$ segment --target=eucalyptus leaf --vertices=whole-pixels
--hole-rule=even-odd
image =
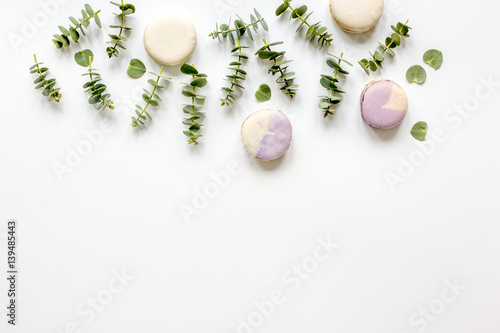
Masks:
[[[423,84],[426,80],[427,76],[425,69],[421,66],[419,65],[415,65],[411,67],[407,70],[406,76],[407,80],[411,83]]]
[[[424,62],[436,70],[437,70],[442,66],[443,62],[443,55],[441,51],[435,49],[431,49],[427,51],[426,51],[423,57]]]
[[[93,59],[93,53],[91,50],[87,49],[85,49],[75,54],[74,58],[77,63],[78,64],[83,67],[89,67],[90,63]]]
[[[272,96],[271,88],[266,84],[261,84],[255,94],[256,99],[261,102],[265,102],[270,100]]]
[[[411,131],[411,134],[416,140],[421,141],[425,141],[428,131],[428,125],[427,123],[423,121],[418,121],[413,127]]]
[[[132,59],[130,62],[127,72],[127,74],[131,77],[135,79],[142,77],[146,72],[146,67],[142,61],[138,59]]]

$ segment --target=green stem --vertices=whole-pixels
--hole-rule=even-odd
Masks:
[[[90,15],[89,17],[85,18],[84,21],[85,22],[86,22],[92,18]],[[97,10],[99,11],[95,12],[95,16],[97,16],[101,11],[102,10]]]
[[[285,73],[281,66],[277,66],[280,72],[281,76],[285,75]],[[264,38],[265,47],[266,46],[268,51],[272,52],[271,48],[270,47]],[[291,80],[285,79],[284,81],[286,86],[288,86],[288,82],[292,81]],[[292,91],[288,89],[289,94],[293,99],[293,93]],[[276,58],[273,60],[275,65],[279,62],[277,60]]]
[[[240,39],[238,39],[238,49],[239,47],[238,54],[238,62],[237,69],[235,75],[236,76],[240,75],[239,74],[239,71],[241,67],[240,63],[241,63],[242,50],[241,45]],[[233,82],[232,80],[231,84],[230,90],[233,90],[234,86],[235,88],[236,80],[238,79],[234,78],[233,77]],[[226,99],[229,99],[230,94],[229,93],[226,95]]]
[[[301,21],[310,28],[311,28],[311,26],[302,16],[297,14],[297,17],[300,18]],[[290,10],[295,11],[295,9],[291,6],[289,2],[287,4]],[[318,31],[314,26],[313,30],[316,35],[319,36]],[[286,2],[286,0],[282,0],[285,2]]]
[[[229,33],[234,32],[237,30],[235,29],[230,29],[228,30],[222,30],[214,32],[210,34],[209,33],[209,37],[216,38],[217,35],[224,33]],[[261,22],[264,19],[260,19],[252,23],[248,24],[244,26],[247,29],[252,26],[256,25],[256,24]]]
[[[158,85],[161,78],[162,73],[164,69],[164,67],[161,68],[161,69],[155,85],[151,94],[151,99],[152,99],[156,91]],[[150,104],[150,102],[148,102],[138,118],[136,119],[138,120],[144,115],[146,111]]]
[[[123,31],[125,19],[125,16],[122,16],[121,19],[121,25],[119,35],[121,38]],[[118,39],[115,44],[112,48],[116,50],[117,48],[118,42],[119,44],[119,39]],[[121,5],[122,14],[124,11],[124,4],[123,0],[121,0],[122,7]]]
[[[389,45],[386,46],[386,47],[381,54],[382,55],[387,51],[394,42],[394,40],[392,40]],[[403,27],[399,30],[400,36],[402,32],[405,27],[407,27],[407,25],[409,21],[408,19],[405,24],[404,23]]]

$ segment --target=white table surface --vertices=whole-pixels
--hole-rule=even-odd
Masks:
[[[79,332],[218,332],[290,332],[411,333],[415,332],[498,333],[500,306],[500,186],[499,113],[500,91],[498,2],[491,0],[468,1],[387,0],[384,17],[373,31],[357,36],[343,33],[330,17],[327,0],[295,0],[293,4],[309,4],[315,20],[322,20],[334,34],[335,45],[327,51],[337,54],[341,52],[356,65],[343,87],[347,94],[336,115],[325,121],[316,105],[323,92],[318,75],[331,72],[324,62],[327,52],[294,33],[297,23],[273,16],[280,1],[192,0],[177,2],[141,0],[129,22],[134,29],[119,59],[108,60],[104,51],[108,29],[90,28],[89,37],[63,51],[55,50],[50,37],[83,7],[84,1],[60,1],[44,17],[45,0],[5,2],[2,20],[2,97],[0,141],[0,266],[5,272],[6,252],[5,232],[8,219],[19,220],[18,326],[6,324],[7,280],[0,278],[1,332]],[[189,61],[209,75],[209,86],[205,87],[207,117],[200,147],[188,146],[182,132],[182,76],[175,67],[165,71],[173,80],[161,95],[165,102],[152,113],[155,122],[148,129],[133,130],[129,119],[149,76],[134,82],[125,71],[131,58],[141,58],[152,71],[160,70],[142,48],[142,32],[154,13],[170,6],[191,14],[199,36],[199,46]],[[219,107],[220,89],[230,61],[230,45],[211,40],[208,33],[237,13],[246,20],[255,6],[269,22],[270,32],[261,35],[248,54],[253,54],[264,37],[268,42],[282,40],[300,85],[296,101],[290,101],[266,73],[269,63],[251,57],[246,91],[232,109]],[[240,141],[240,126],[247,116],[262,108],[280,108],[290,117],[295,132],[292,147],[283,159],[265,165],[246,155]],[[399,128],[384,132],[371,130],[359,115],[359,94],[366,83],[379,77],[397,81],[409,95],[409,114]],[[114,98],[117,110],[100,112],[89,105],[82,91],[84,69],[76,65],[72,55],[82,48],[92,48],[97,66]],[[410,18],[412,35],[378,73],[368,78],[356,63],[390,33],[390,25]],[[29,72],[34,53],[50,67],[64,93],[60,105],[49,104],[34,88]],[[422,87],[406,82],[405,69],[414,64],[423,64],[429,76]],[[446,61],[438,72],[424,65],[422,55],[430,47],[442,50]],[[408,134],[413,124],[424,119],[430,126],[428,143],[419,143]],[[262,105],[252,96],[261,82],[273,87],[273,99]],[[103,10],[101,17],[105,26],[116,23],[109,2],[92,1],[93,8]],[[226,185],[215,187],[211,176],[229,168],[234,171]],[[199,200],[197,214],[187,219],[179,211],[195,201]],[[254,302],[265,303],[276,296],[279,300],[272,310],[258,310]],[[73,162],[70,173],[56,174],[54,165],[65,165],[67,157]],[[316,248],[329,238],[337,247],[330,253]],[[310,274],[299,277],[289,270],[304,263]],[[121,286],[114,276],[124,271],[134,278]],[[208,189],[214,195],[205,202],[196,195]],[[80,160],[69,151],[91,149]],[[39,24],[35,31],[22,30],[34,20]],[[86,133],[94,133],[96,141],[89,148]],[[401,177],[391,187],[388,175]],[[25,38],[16,46],[11,41],[15,36]]]

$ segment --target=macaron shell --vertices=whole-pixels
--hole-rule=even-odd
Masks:
[[[408,99],[403,89],[393,81],[387,80],[377,80],[368,84],[363,91],[361,98],[361,113],[364,120],[372,127],[380,129],[389,129],[400,125],[406,116],[408,108]]]
[[[185,16],[179,13],[172,11],[166,11],[154,17],[147,26],[144,33],[144,46],[148,54],[156,61],[161,64],[168,66],[174,66],[185,62],[192,54],[196,48],[197,44],[197,34],[193,23]]]
[[[284,155],[290,147],[292,138],[292,126],[288,118],[281,111],[275,110],[263,110],[255,113],[248,117],[243,124],[241,129],[242,141],[248,153],[260,160],[265,161],[269,161],[277,159]]]
[[[384,6],[384,0],[330,0],[330,9],[332,16],[338,25],[345,31],[353,33],[363,33],[372,29],[379,21],[383,14]]]

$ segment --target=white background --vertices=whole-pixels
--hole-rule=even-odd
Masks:
[[[480,101],[475,97],[476,89],[488,93],[481,80],[500,82],[497,1],[386,0],[385,16],[372,32],[356,36],[342,32],[330,17],[327,0],[302,0],[315,12],[311,21],[322,20],[334,34],[333,54],[342,53],[356,65],[343,87],[347,94],[335,117],[325,120],[316,106],[323,92],[318,75],[332,72],[325,64],[326,52],[294,32],[298,23],[273,16],[280,1],[192,0],[176,2],[141,0],[128,23],[134,29],[119,59],[108,60],[105,51],[108,29],[90,28],[88,37],[60,52],[50,42],[59,25],[69,25],[68,16],[78,16],[84,1],[72,1],[59,5],[48,22],[43,22],[42,1],[14,1],[4,4],[2,20],[2,97],[0,141],[0,220],[2,272],[6,261],[5,227],[9,218],[19,219],[19,266],[18,327],[6,325],[6,279],[0,279],[1,328],[3,332],[224,332],[237,332],[238,318],[246,319],[256,310],[254,302],[268,299],[273,289],[285,292],[286,301],[275,308],[274,314],[255,327],[254,332],[352,332],[394,333],[423,331],[424,324],[410,323],[410,316],[431,304],[439,307],[446,280],[468,287],[429,322],[426,332],[499,332],[500,292],[500,216],[499,87]],[[142,101],[137,93],[149,77],[134,81],[125,74],[130,58],[141,58],[153,72],[161,68],[149,58],[142,47],[142,32],[154,13],[171,6],[190,14],[198,31],[199,45],[190,62],[209,75],[210,84],[201,93],[207,94],[204,136],[199,147],[188,146],[183,135],[181,82],[186,80],[175,67],[165,70],[173,79],[161,96],[165,102],[151,113],[155,122],[143,131],[130,128],[131,105]],[[255,6],[268,21],[271,33],[259,34],[269,42],[283,40],[300,87],[296,100],[290,101],[266,73],[270,63],[251,57],[246,91],[232,109],[218,106],[231,47],[208,38],[216,22],[223,23],[236,13],[246,20]],[[254,160],[245,153],[240,140],[240,126],[247,116],[262,108],[280,108],[290,117],[295,132],[292,147],[282,160],[265,164]],[[384,132],[372,130],[360,119],[358,98],[364,85],[374,78],[392,78],[406,90],[410,103],[409,115],[398,129]],[[96,67],[100,70],[118,109],[100,112],[87,104],[88,95],[82,93],[84,69],[74,63],[73,54],[84,47],[94,50]],[[356,63],[390,33],[390,25],[409,18],[413,34],[375,76],[367,77]],[[188,224],[179,211],[181,205],[192,205],[196,193],[212,182],[210,172],[222,172],[228,163],[237,163],[239,172]],[[314,255],[318,237],[340,243],[340,247],[293,292],[283,278],[289,269]],[[50,68],[64,94],[59,106],[46,101],[34,88],[29,70],[35,52]],[[136,277],[89,322],[76,309],[105,291],[116,270]],[[58,177],[53,168],[54,163],[65,164],[68,152],[86,141],[85,132],[98,129],[105,124],[114,126],[71,173]],[[422,161],[421,145],[408,134],[413,124],[421,119],[430,123],[428,146],[436,132],[445,136]],[[404,79],[407,67],[422,63],[429,78],[423,86],[411,85]],[[446,61],[438,72],[423,64],[422,54],[430,48],[442,49]],[[386,180],[387,172],[397,174],[402,163],[411,159],[419,164],[392,188]],[[260,105],[252,94],[264,81],[274,88],[272,101]],[[93,8],[102,10],[103,25],[116,24],[110,3],[91,1]],[[22,37],[22,28],[37,17],[39,27],[19,45],[11,44],[13,33]],[[453,108],[465,104],[472,110],[458,117]],[[249,53],[262,44],[259,38]]]

